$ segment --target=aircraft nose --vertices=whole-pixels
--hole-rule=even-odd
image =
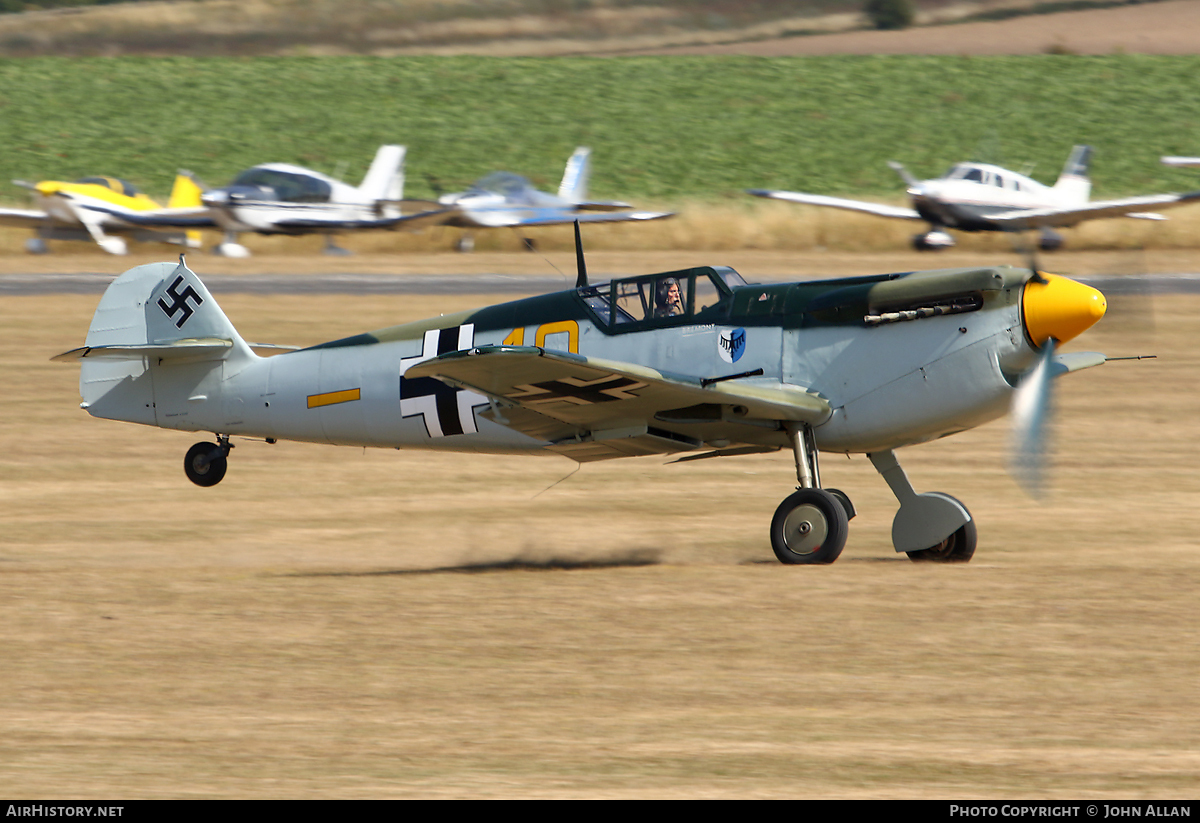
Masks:
[[[1051,274],[1043,274],[1044,282],[1029,281],[1024,287],[1023,310],[1025,328],[1031,341],[1039,346],[1052,337],[1061,343],[1072,339],[1087,330],[1104,316],[1107,306],[1105,296],[1096,289],[1065,277]]]

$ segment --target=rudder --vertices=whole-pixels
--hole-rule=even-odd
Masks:
[[[178,264],[157,263],[134,267],[114,280],[105,292],[95,312],[83,347],[56,358],[81,360],[80,389],[84,407],[95,416],[156,425],[154,393],[151,377],[152,368],[184,358],[206,370],[225,362],[257,359],[199,278],[182,261]]]

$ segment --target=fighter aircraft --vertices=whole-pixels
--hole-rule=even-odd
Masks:
[[[888,162],[906,183],[912,207],[908,208],[797,192],[751,189],[747,192],[756,196],[867,213],[898,219],[927,222],[930,229],[913,237],[913,246],[918,250],[935,250],[952,247],[956,243],[946,228],[969,232],[1041,230],[1040,247],[1044,250],[1060,249],[1063,239],[1052,229],[1073,226],[1082,221],[1120,216],[1156,220],[1166,219],[1161,215],[1144,211],[1149,208],[1166,208],[1200,200],[1200,192],[1151,195],[1101,201],[1089,201],[1091,185],[1088,175],[1091,146],[1075,146],[1054,186],[1048,187],[1025,175],[993,165],[969,162],[955,164],[943,177],[919,181],[898,162]]]
[[[249,250],[238,242],[238,235],[245,232],[292,235],[323,234],[326,239],[325,253],[342,254],[348,253],[334,242],[333,236],[341,232],[368,229],[417,228],[446,213],[446,208],[426,204],[423,211],[402,215],[405,147],[397,145],[383,145],[379,149],[362,183],[354,187],[313,170],[284,163],[270,163],[256,166],[239,174],[228,187],[207,189],[201,198],[216,224],[226,232],[224,239],[213,251],[224,256],[243,258],[249,256]]]
[[[1103,315],[1107,306],[1100,292],[1067,278],[1006,266],[885,274],[824,281],[753,285],[725,266],[703,266],[591,284],[577,239],[578,278],[574,289],[400,325],[263,358],[239,335],[202,281],[181,261],[137,266],[115,279],[101,299],[83,346],[53,359],[81,362],[81,406],[92,416],[216,435],[191,447],[184,458],[184,474],[199,486],[213,486],[225,477],[233,436],[364,446],[511,453],[553,452],[584,462],[639,455],[680,455],[686,460],[792,449],[799,486],[778,508],[770,526],[770,543],[780,562],[796,564],[832,563],[842,551],[855,510],[845,493],[823,486],[817,453],[866,453],[900,502],[891,533],[895,549],[916,560],[965,561],[976,551],[976,523],[962,502],[939,492],[917,494],[896,458],[895,449],[962,431],[1001,416],[1013,404],[1024,470],[1034,485],[1040,476],[1040,450],[1051,377],[1105,363],[1099,353],[1056,354],[1056,346],[1081,334]]]
[[[495,172],[478,180],[463,192],[439,195],[437,202],[448,209],[440,223],[469,230],[455,244],[459,251],[468,252],[474,249],[473,229],[506,227],[523,228],[570,224],[576,221],[584,223],[643,221],[671,217],[673,212],[634,211],[631,204],[618,201],[594,201],[588,199],[591,148],[578,147],[568,161],[556,196],[541,192],[526,178],[509,172]]]
[[[76,182],[42,181],[35,184],[17,180],[14,184],[34,191],[36,209],[0,208],[0,224],[34,228],[38,234],[25,242],[26,251],[40,254],[48,252],[46,241],[51,239],[92,240],[108,253],[123,256],[127,251],[126,236],[142,242],[166,242],[197,248],[201,244],[198,229],[212,225],[200,203],[200,191],[188,172],[181,172],[176,178],[167,208],[163,208],[127,181],[110,177],[85,177]]]

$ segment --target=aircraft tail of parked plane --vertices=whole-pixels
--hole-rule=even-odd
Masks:
[[[398,145],[381,145],[378,150],[358,190],[362,199],[379,203],[386,201],[398,201],[403,199],[404,179],[404,163],[407,147]],[[381,207],[381,213],[385,216],[399,216],[400,210],[394,204]]]
[[[168,203],[168,209],[201,207],[203,190],[201,186],[190,171],[180,170],[175,179]]]
[[[1091,184],[1088,173],[1092,151],[1092,146],[1077,145],[1072,150],[1053,188],[1063,204],[1086,204],[1090,198]]]
[[[580,203],[586,201],[591,168],[590,161],[591,149],[586,147],[578,147],[567,162],[558,192],[558,197],[569,202]]]

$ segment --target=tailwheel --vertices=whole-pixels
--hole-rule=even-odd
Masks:
[[[184,463],[185,474],[191,482],[203,487],[212,487],[222,480],[227,470],[227,455],[232,446],[228,441],[228,437],[221,437],[216,444],[209,442],[196,443],[187,452]]]
[[[814,488],[802,488],[786,498],[777,509],[772,521],[770,534],[773,551],[780,562],[787,564],[828,564],[835,561],[845,546],[848,534],[847,510],[839,499],[825,490]]]
[[[943,563],[968,562],[973,556],[977,543],[977,531],[974,519],[972,519],[940,543],[928,549],[907,552],[908,557],[915,562],[936,562]]]

